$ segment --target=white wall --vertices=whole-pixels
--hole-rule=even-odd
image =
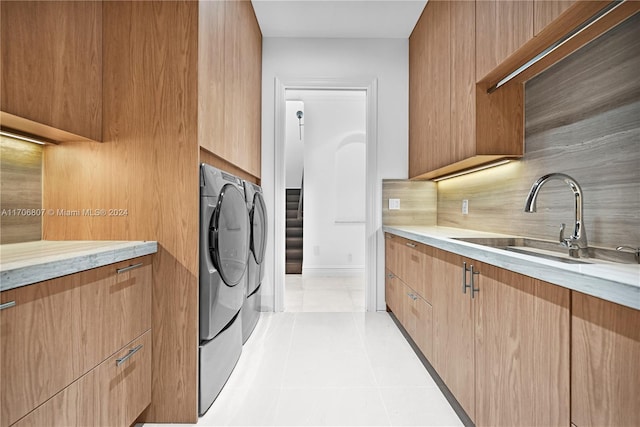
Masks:
[[[275,143],[274,138],[275,80],[326,78],[377,79],[378,89],[378,159],[377,188],[381,192],[381,179],[386,178],[406,178],[408,173],[407,153],[408,149],[408,39],[317,39],[263,38],[262,145],[262,184],[269,214],[269,230],[274,230],[274,187]],[[272,232],[268,239],[265,276],[262,293],[262,310],[274,310],[274,241]],[[377,309],[384,310],[384,243],[381,231],[381,212],[376,219],[378,239],[377,276]]]
[[[304,107],[304,102],[297,100],[288,100],[286,103],[285,152],[285,182],[286,188],[300,188],[304,165]],[[303,118],[299,121],[296,114],[298,111],[303,111]]]
[[[366,129],[366,91],[308,90],[287,90],[286,98],[303,100],[305,106],[304,173],[303,274],[324,275],[347,275],[363,272],[365,261],[365,224],[366,160],[365,135]],[[294,112],[286,117],[287,129],[291,129],[297,122]],[[299,142],[299,132],[293,136]],[[287,138],[287,145],[295,143]]]

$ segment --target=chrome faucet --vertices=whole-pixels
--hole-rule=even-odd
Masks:
[[[588,258],[588,247],[586,231],[582,218],[583,204],[582,190],[578,183],[568,175],[561,173],[552,173],[540,177],[532,186],[525,203],[524,211],[528,213],[532,213],[537,211],[536,204],[538,194],[543,185],[550,180],[555,179],[561,180],[568,184],[573,192],[575,203],[575,222],[573,234],[565,239],[564,234],[565,224],[561,224],[559,239],[560,243],[569,249],[569,256],[576,258]]]

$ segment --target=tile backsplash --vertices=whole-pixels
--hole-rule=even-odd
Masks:
[[[570,189],[563,181],[549,181],[540,192],[537,213],[527,214],[523,212],[525,199],[533,182],[542,175],[560,171],[571,176],[581,185],[584,196],[584,220],[589,243],[595,246],[614,247],[619,245],[640,246],[640,78],[640,13],[528,82],[525,88],[525,154],[522,160],[480,172],[438,182],[438,225],[459,227],[557,240],[561,223],[566,223],[569,230],[574,218],[574,200]],[[463,199],[469,199],[469,214],[461,215],[461,203]]]
[[[42,207],[42,167],[43,151],[42,146],[6,137],[0,135],[0,209],[2,213],[0,220],[0,243],[4,244],[40,240],[42,235],[42,217],[39,213]]]

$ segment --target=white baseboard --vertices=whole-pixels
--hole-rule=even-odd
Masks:
[[[351,266],[347,267],[343,266],[334,266],[312,267],[303,267],[302,274],[306,276],[317,277],[327,276],[330,277],[353,277],[363,275],[365,271],[363,266]]]

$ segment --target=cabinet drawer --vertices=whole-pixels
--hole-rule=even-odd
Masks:
[[[123,348],[107,360],[58,393],[35,410],[16,423],[14,427],[64,426],[122,426],[131,425],[143,410],[149,405],[151,397],[151,332],[149,331]],[[128,356],[126,360],[117,362]]]
[[[120,348],[150,328],[151,294],[151,257],[147,256],[114,264],[4,292],[0,295],[2,303],[15,301],[15,306],[0,311],[1,361],[1,416],[0,427],[8,426],[19,419],[96,366]],[[135,265],[135,269],[117,271]]]
[[[108,426],[130,426],[140,414],[151,403],[151,331],[147,331],[139,338],[124,347],[110,358],[97,367],[95,371],[95,412],[96,420],[95,425]]]

